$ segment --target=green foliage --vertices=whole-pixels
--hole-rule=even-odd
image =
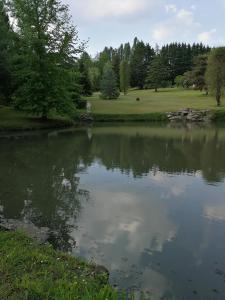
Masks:
[[[89,72],[89,76],[91,83],[93,92],[94,90],[95,92],[100,90],[100,82],[101,76],[99,68],[95,66],[91,67],[90,66]]]
[[[103,75],[101,82],[101,94],[100,96],[102,99],[109,100],[117,99],[118,98],[120,94],[118,89],[116,76],[113,70],[111,63],[107,63],[104,68]]]
[[[221,98],[223,94],[225,85],[225,47],[219,47],[221,48],[217,48],[213,49],[209,56],[208,62],[208,66],[206,76],[210,92],[216,97],[217,105],[220,106],[221,104]]]
[[[194,65],[192,70],[184,73],[184,86],[188,87],[192,86],[197,90],[201,90],[199,91],[206,90],[207,92],[207,84],[205,79],[206,69],[207,69],[208,57],[207,55],[200,55],[194,58]]]
[[[160,52],[161,56],[163,56],[167,65],[169,66],[170,72],[169,81],[173,83],[174,85],[176,76],[181,75],[190,70],[192,70],[194,63],[194,57],[210,52],[210,48],[203,45],[202,43],[198,44],[193,44],[193,45],[182,43],[173,43],[163,46]]]
[[[159,55],[157,55],[153,60],[150,65],[148,73],[146,80],[146,86],[149,88],[154,88],[157,93],[158,89],[158,88],[163,86],[163,83],[165,83],[168,81],[169,75],[170,73],[168,68],[163,57]]]
[[[87,96],[91,96],[92,94],[92,86],[89,71],[89,69],[91,65],[91,60],[89,55],[85,52],[84,52],[81,57],[79,61],[80,82],[81,87],[81,91],[82,95]]]
[[[137,87],[141,89],[144,87],[149,65],[151,62],[154,56],[154,51],[149,45],[149,44],[145,45],[142,41],[140,41],[137,39],[135,39],[130,60],[130,79],[131,87]]]
[[[129,66],[127,61],[123,60],[120,65],[120,89],[124,94],[125,95],[127,94],[129,87],[130,77],[129,70]]]
[[[175,81],[176,87],[180,88],[178,87],[184,87],[184,85],[185,77],[182,75],[178,75],[177,77],[176,75]]]
[[[13,16],[17,21],[17,28],[18,40],[16,40],[17,54],[14,58],[14,68],[13,73],[16,84],[16,88],[13,97],[16,108],[47,118],[51,111],[55,111],[60,114],[65,113],[69,114],[74,112],[74,107],[71,92],[71,87],[74,83],[71,74],[77,52],[81,51],[83,45],[78,44],[78,35],[76,29],[71,23],[67,5],[62,5],[60,1],[44,0],[30,0],[26,1],[20,0],[9,0],[9,7]]]
[[[0,0],[0,103],[7,104],[9,104],[9,99],[11,95],[11,80],[10,59],[11,54],[12,56],[13,45],[12,41],[13,35],[13,33],[10,27],[8,17],[6,13],[4,2],[3,0]]]

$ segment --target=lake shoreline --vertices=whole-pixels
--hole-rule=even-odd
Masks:
[[[115,295],[116,291],[111,288],[109,284],[109,274],[106,268],[85,261],[79,258],[74,257],[66,253],[54,250],[50,244],[46,243],[41,244],[36,240],[23,233],[22,231],[7,230],[0,225],[0,249],[1,281],[0,288],[2,299],[8,299],[9,296],[17,297],[25,299],[25,296],[29,298],[36,297],[42,298],[49,297],[56,299],[62,298],[67,299],[72,296],[76,299],[94,299],[105,293],[106,296]]]
[[[203,119],[197,120],[193,118],[187,121],[186,119],[182,120],[182,112],[185,110],[180,110],[180,111],[164,113],[166,112],[158,112],[154,113],[142,114],[82,114],[78,115],[74,121],[69,119],[65,120],[61,119],[49,119],[43,122],[43,120],[35,118],[28,118],[23,120],[25,121],[20,121],[20,124],[15,124],[15,122],[10,119],[5,122],[5,121],[0,120],[0,132],[28,132],[41,131],[53,129],[73,128],[74,127],[81,126],[84,124],[113,123],[119,122],[123,123],[134,122],[134,123],[141,122],[158,123],[156,122],[167,123],[203,123],[201,124],[207,123]],[[208,116],[207,121],[209,123],[225,122],[225,111],[213,110],[208,110],[207,112]],[[169,120],[170,115],[175,115],[178,114],[178,120]],[[193,115],[204,111],[198,110],[193,110]]]

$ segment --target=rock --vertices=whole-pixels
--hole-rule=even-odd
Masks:
[[[47,242],[49,238],[50,234],[50,232],[48,228],[44,227],[39,228],[34,225],[34,224],[30,222],[26,222],[28,223],[22,221],[11,219],[0,219],[0,230],[11,231],[21,231],[38,242],[39,244],[43,244]]]
[[[88,114],[82,114],[79,116],[79,120],[82,122],[93,122],[93,118]]]
[[[180,121],[187,122],[191,122],[195,123],[202,122],[208,122],[211,120],[211,116],[209,111],[207,110],[194,110],[187,108],[188,109],[183,109],[179,111],[175,112],[168,112],[167,115],[169,121],[174,122],[182,122]]]

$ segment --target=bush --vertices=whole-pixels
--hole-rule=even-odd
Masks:
[[[80,100],[80,99],[76,101],[75,104],[77,109],[86,109],[87,105],[87,100]]]

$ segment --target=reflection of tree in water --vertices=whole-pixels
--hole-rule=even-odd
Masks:
[[[163,172],[174,174],[185,173],[194,173],[198,171],[202,171],[203,178],[210,183],[221,182],[225,176],[225,162],[222,158],[225,151],[225,140],[220,140],[215,130],[215,135],[209,138],[203,134],[197,138],[188,137],[184,138],[180,137],[171,137],[147,136],[138,134],[131,136],[116,134],[99,134],[93,135],[92,148],[91,152],[94,157],[98,157],[105,166],[109,169],[118,168],[126,173],[132,172],[135,178],[149,173],[149,171],[159,170]]]
[[[23,218],[28,221],[32,221],[36,226],[46,226],[50,228],[52,233],[52,240],[58,248],[62,248],[67,250],[71,247],[70,242],[70,232],[76,227],[76,219],[82,207],[82,203],[90,198],[88,192],[79,188],[79,178],[76,173],[82,171],[80,167],[82,160],[79,149],[82,144],[82,139],[75,139],[70,143],[66,143],[64,138],[48,139],[46,136],[41,138],[21,139],[17,141],[3,141],[0,153],[1,165],[1,174],[5,174],[0,179],[0,202],[4,208],[4,216],[7,218]],[[87,141],[84,135],[84,144]]]
[[[87,131],[81,129],[74,132],[61,134],[51,137],[46,135],[16,139],[1,139],[0,158],[1,173],[0,178],[0,203],[3,207],[3,212],[6,218],[24,218],[32,221],[39,226],[48,226],[55,233],[52,237],[57,246],[61,245],[68,249],[70,245],[70,233],[76,226],[76,219],[84,203],[89,197],[88,192],[79,188],[79,174],[85,170],[97,159],[108,169],[118,168],[125,173],[133,173],[134,177],[139,177],[158,170],[169,173],[191,173],[202,170],[203,177],[210,183],[221,182],[225,176],[225,162],[222,158],[225,151],[225,140],[218,137],[217,130],[210,132],[214,133],[208,136],[207,131],[203,132],[196,138],[169,135],[163,136],[155,134],[149,135],[141,134],[141,129],[135,134],[120,134],[120,127],[111,132],[99,133],[94,128],[92,134],[88,136]]]

